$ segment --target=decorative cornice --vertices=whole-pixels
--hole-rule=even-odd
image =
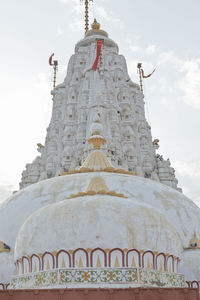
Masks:
[[[161,253],[149,250],[132,249],[124,248],[126,249],[115,248],[111,249],[107,248],[106,249],[98,248],[78,248],[73,250],[66,250],[62,249],[58,251],[46,252],[38,254],[33,254],[28,256],[24,256],[16,261],[16,266],[19,274],[26,273],[34,273],[39,271],[52,270],[63,267],[63,265],[70,268],[76,268],[78,269],[83,267],[92,268],[98,267],[102,268],[109,267],[121,267],[119,268],[130,267],[149,268],[154,269],[159,271],[162,263],[163,270],[168,271],[174,273],[179,273],[177,268],[180,261],[178,257],[161,252]],[[64,256],[67,261],[63,262]],[[78,266],[76,265],[78,260]]]
[[[127,171],[123,169],[106,168],[102,169],[101,168],[98,170],[87,168],[82,168],[79,170],[69,170],[69,172],[64,172],[60,173],[60,176],[62,176],[76,174],[84,173],[95,172],[99,172],[114,173],[130,175],[135,175],[134,172],[130,171]]]
[[[182,249],[187,250],[200,250],[200,247],[185,247]]]
[[[100,191],[96,192],[90,191],[88,192],[78,192],[80,193],[70,195],[67,199],[71,199],[79,197],[89,196],[100,195],[107,195],[116,197],[125,198],[129,198],[123,195],[124,194],[117,193],[113,191],[105,192],[107,191]]]
[[[38,288],[49,288],[62,286],[69,287],[71,283],[75,288],[75,284],[82,285],[82,287],[86,288],[88,284],[92,284],[92,286],[99,285],[99,287],[111,286],[111,284],[114,289],[114,284],[117,284],[124,288],[127,284],[132,287],[140,285],[144,286],[165,287],[185,287],[184,275],[180,274],[173,274],[170,272],[166,272],[155,270],[151,270],[143,269],[135,267],[123,268],[105,268],[104,269],[98,268],[87,268],[77,269],[61,268],[51,271],[43,271],[39,272],[36,277],[34,274],[26,274],[19,276],[13,276],[11,280],[11,289]]]

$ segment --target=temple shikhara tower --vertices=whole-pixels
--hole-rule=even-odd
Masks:
[[[88,31],[86,18],[86,36],[76,44],[74,53],[70,59],[66,76],[63,83],[57,85],[51,93],[53,97],[52,115],[44,144],[38,143],[39,155],[32,163],[28,164],[23,172],[19,191],[0,204],[0,288],[6,292],[31,289],[41,291],[58,289],[73,299],[99,299],[101,293],[103,299],[108,299],[105,293],[124,293],[120,299],[141,299],[139,298],[127,298],[131,292],[134,296],[142,288],[144,294],[152,288],[156,298],[156,293],[163,293],[168,287],[168,299],[183,299],[180,295],[185,294],[188,300],[197,299],[195,287],[199,287],[200,277],[200,209],[189,199],[183,195],[170,162],[157,153],[159,139],[152,139],[151,129],[145,117],[144,96],[138,84],[133,82],[128,74],[125,57],[119,53],[118,46],[100,26],[96,19]],[[75,298],[80,289],[84,291],[83,298]]]
[[[137,175],[157,181],[177,189],[177,180],[174,174],[174,170],[170,165],[170,161],[162,158],[163,157],[155,152],[159,147],[157,140],[152,141],[151,129],[145,117],[144,106],[144,97],[140,90],[138,84],[132,82],[128,74],[126,62],[125,58],[119,54],[119,50],[117,44],[109,38],[107,33],[100,29],[100,25],[95,21],[92,25],[92,29],[86,33],[86,38],[77,43],[74,54],[69,61],[67,74],[63,83],[57,86],[52,93],[53,97],[53,106],[52,117],[47,132],[46,140],[44,146],[38,143],[38,151],[41,155],[36,158],[32,164],[27,164],[26,169],[22,174],[21,188],[45,179],[57,176],[62,172],[66,172],[70,169],[78,169],[91,150],[91,146],[87,142],[89,135],[89,129],[91,125],[93,117],[97,112],[101,114],[101,121],[104,129],[103,133],[107,141],[102,150],[116,167],[131,171]],[[97,35],[102,43],[98,66],[98,70],[94,71],[92,68],[96,58],[97,49]]]

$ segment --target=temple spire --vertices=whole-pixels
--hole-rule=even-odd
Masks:
[[[85,5],[85,34],[88,32],[89,28],[89,3],[90,1],[93,2],[93,0],[85,0],[81,0],[82,2],[84,1]]]

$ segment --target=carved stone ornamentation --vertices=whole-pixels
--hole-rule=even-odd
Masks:
[[[101,30],[97,33],[102,34],[103,44],[102,42],[101,60],[96,71],[91,70],[96,56],[96,32],[92,29],[88,35],[76,45],[74,54],[69,61],[66,78],[62,84],[58,85],[52,93],[53,97],[53,104],[52,115],[48,129],[44,146],[40,145],[38,149],[40,156],[34,160],[32,164],[27,164],[26,169],[22,174],[22,179],[19,188],[23,188],[38,181],[58,175],[68,169],[77,169],[91,151],[91,146],[86,142],[90,136],[89,130],[94,116],[98,111],[101,115],[101,120],[103,128],[103,135],[107,142],[102,148],[116,168],[120,165],[128,171],[133,171],[137,175],[150,178],[177,189],[177,181],[175,177],[173,168],[171,168],[168,161],[161,161],[156,155],[156,151],[159,147],[158,140],[152,140],[151,129],[145,118],[144,101],[143,96],[138,85],[132,82],[129,77],[125,58],[117,52],[119,52],[117,44],[110,39]]]

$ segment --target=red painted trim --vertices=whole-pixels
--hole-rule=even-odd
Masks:
[[[93,256],[96,251],[101,251],[104,255],[104,259],[105,267],[111,267],[111,257],[113,252],[117,251],[121,252],[122,258],[122,267],[128,267],[129,253],[133,252],[137,253],[139,262],[139,267],[145,268],[144,267],[145,255],[149,253],[152,255],[153,261],[153,269],[158,269],[158,257],[163,255],[164,259],[164,270],[169,272],[168,264],[170,259],[172,263],[172,273],[174,270],[176,261],[178,268],[179,259],[171,255],[167,257],[165,253],[161,252],[156,257],[150,249],[146,251],[141,255],[140,251],[136,249],[130,249],[126,252],[119,248],[115,248],[111,249],[107,254],[104,249],[98,247],[92,250],[89,256],[88,252],[83,248],[79,248],[75,250],[72,255],[67,251],[62,248],[55,256],[50,252],[45,252],[42,256],[42,258],[35,254],[30,257],[30,261],[26,256],[22,256],[21,263],[19,259],[15,263],[18,270],[18,275],[21,267],[21,271],[24,275],[24,261],[27,260],[28,262],[28,268],[29,268],[28,272],[33,272],[33,258],[36,257],[39,262],[39,271],[44,271],[44,260],[46,255],[50,255],[52,258],[52,265],[53,269],[58,268],[59,254],[63,253],[67,254],[69,259],[69,268],[75,267],[75,257],[77,252],[80,251],[84,252],[86,256],[86,267],[93,267]]]
[[[24,274],[24,261],[27,260],[28,262],[28,270],[26,271],[30,272],[30,262],[28,258],[29,257],[23,256],[22,259],[22,274]]]
[[[99,251],[103,252],[104,256],[104,264],[106,268],[107,266],[107,256],[105,251],[101,248],[96,248],[92,250],[90,256],[90,264],[92,268],[93,266],[93,255],[95,251]]]
[[[145,251],[142,256],[142,268],[144,268],[144,258],[145,254],[150,253],[152,255],[153,259],[153,269],[155,269],[155,257],[154,253],[150,250],[146,251]]]
[[[113,248],[115,249],[110,250],[108,257],[108,264],[110,268],[111,266],[111,256],[112,252],[116,251],[120,251],[122,254],[122,267],[126,266],[125,265],[124,260],[124,253],[122,249],[118,248]]]
[[[163,256],[164,258],[164,270],[165,272],[167,268],[166,265],[166,257],[165,253],[161,252],[163,253],[160,253],[156,256],[155,261],[156,261],[155,266],[156,270],[158,270],[158,263],[157,265],[158,261],[159,256]]]
[[[86,255],[86,267],[89,267],[89,261],[88,254],[86,250],[82,248],[80,248],[76,249],[73,253],[73,267],[75,267],[75,256],[76,252],[81,251],[83,251]]]
[[[41,260],[39,256],[35,254],[33,254],[30,259],[30,272],[34,271],[33,270],[33,258],[36,257],[38,259],[39,263],[39,272],[41,269]]]
[[[171,257],[172,261],[172,271],[174,274],[174,257],[175,256],[171,255],[167,257],[167,262],[166,260],[167,266],[167,270],[169,273],[168,262]]]
[[[55,264],[54,255],[53,254],[49,252],[45,252],[42,256],[42,272],[44,269],[44,261],[45,255],[50,255],[52,257],[53,269],[55,268]]]
[[[64,250],[61,250],[57,253],[56,258],[56,268],[58,268],[58,264],[59,256],[61,253],[64,253],[68,255],[69,261],[69,268],[71,268],[71,257],[68,251]]]
[[[10,283],[6,284],[4,286],[5,291],[6,290],[8,290],[8,288],[10,285]]]
[[[199,282],[197,281],[192,281],[191,284],[191,288],[195,288],[194,284],[196,284],[198,289],[199,287]]]
[[[128,267],[128,254],[132,252],[136,252],[138,254],[139,262],[139,267],[141,267],[141,257],[140,252],[136,249],[131,249],[127,252],[126,257],[126,267]]]
[[[175,260],[176,266],[176,270],[175,274],[177,272],[178,274],[179,266],[179,261],[178,256]]]

